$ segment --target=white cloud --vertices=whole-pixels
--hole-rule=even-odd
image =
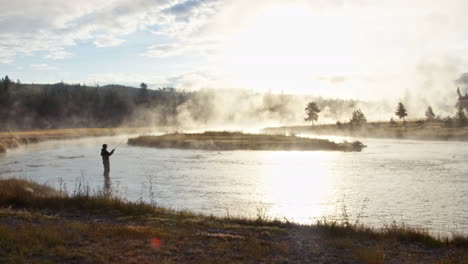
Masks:
[[[54,66],[51,66],[47,64],[43,63],[39,64],[31,64],[30,67],[35,70],[46,71],[57,70],[58,68]]]
[[[114,72],[106,72],[89,74],[85,82],[88,83],[100,83],[101,85],[110,84],[120,84],[138,87],[142,81],[147,84],[153,89],[164,87],[172,87],[183,90],[195,90],[207,88],[219,88],[222,83],[223,80],[219,79],[216,74],[210,74],[205,68],[198,71],[184,71],[174,72],[167,75],[159,75],[147,73],[136,73]],[[75,83],[82,82],[82,81],[67,80],[68,82]],[[226,87],[225,85],[220,87]]]
[[[154,45],[148,48],[147,52],[143,54],[144,56],[153,57],[162,57],[175,56],[180,55],[189,50],[189,47],[176,43],[170,43],[166,44],[162,44]]]
[[[122,45],[130,33],[142,31],[163,35],[168,39],[165,44],[157,43],[140,52],[146,57],[164,57],[192,55],[203,55],[204,60],[210,59],[212,63],[206,70],[166,76],[123,75],[124,79],[114,74],[97,74],[91,77],[100,82],[111,80],[116,83],[127,81],[130,76],[135,82],[174,83],[182,88],[187,87],[222,86],[273,89],[294,88],[306,92],[321,92],[349,96],[365,94],[377,89],[379,96],[402,95],[401,91],[414,87],[433,93],[438,89],[449,89],[452,81],[459,72],[461,67],[468,67],[468,44],[463,39],[468,23],[466,0],[429,1],[423,0],[357,0],[343,1],[297,0],[293,1],[275,0],[104,0],[100,1],[88,0],[73,1],[53,0],[36,1],[17,0],[3,2],[0,21],[0,62],[11,63],[18,54],[34,55],[37,51],[46,52],[46,59],[61,59],[73,56],[66,48],[83,42],[91,43],[100,48]]]
[[[194,39],[190,40],[181,40],[178,42],[161,44],[150,46],[145,53],[141,54],[148,57],[166,57],[183,55],[187,54],[198,55],[208,55],[206,56],[214,55],[220,52],[221,46],[222,43],[214,39]]]
[[[121,72],[104,72],[102,73],[96,73],[88,75],[87,81],[85,81],[89,83],[112,84],[118,84],[138,86],[142,82],[146,83],[152,88],[166,86],[170,86],[170,81],[164,76],[160,76],[152,74],[130,73],[132,74]]]
[[[92,43],[94,43],[96,47],[100,48],[105,47],[110,47],[117,46],[124,42],[124,40],[122,39],[120,39],[112,35],[104,34],[102,35],[96,36],[96,40]]]
[[[55,50],[49,50],[47,55],[45,55],[45,58],[49,59],[58,60],[72,57],[72,55],[71,53],[64,50],[64,49],[60,47]]]
[[[92,0],[70,1],[55,0],[35,1],[19,0],[2,3],[2,14],[0,18],[0,51],[0,62],[12,62],[17,54],[31,54],[37,51],[45,51],[49,53],[45,58],[58,59],[66,58],[72,55],[64,49],[70,46],[76,45],[77,41],[89,41],[97,47],[104,47],[117,46],[124,42],[124,37],[129,34],[141,30],[147,30],[173,36],[183,36],[195,31],[210,12],[202,11],[212,9],[215,1],[202,0],[198,1],[164,0],[112,0],[96,1]]]

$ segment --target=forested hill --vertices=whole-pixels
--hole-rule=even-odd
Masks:
[[[187,92],[170,88],[148,89],[147,85],[142,83],[139,88],[117,85],[108,85],[100,87],[75,84],[58,83],[54,84],[23,84],[19,81],[13,81],[8,77],[0,78],[0,131],[59,128],[92,127],[110,127],[165,126],[192,127],[206,126],[227,129],[235,127],[256,127],[278,125],[305,124],[305,106],[312,100],[321,108],[320,118],[322,122],[335,122],[349,116],[358,107],[366,107],[365,102],[353,100],[333,99],[301,95],[279,94],[238,89],[205,89],[192,92]],[[379,109],[386,107],[379,104]]]
[[[86,86],[78,84],[67,84],[63,83],[51,84],[22,84],[18,81],[13,83],[7,76],[0,81],[0,130],[12,130],[40,128],[38,129],[72,127],[112,127],[119,126],[125,123],[135,126],[153,123],[164,125],[173,123],[177,106],[185,102],[192,94],[181,92],[171,88],[163,88],[156,90],[148,89],[143,82],[140,88],[136,88],[119,85],[108,85],[100,87]],[[157,111],[157,115],[143,115],[150,109]]]

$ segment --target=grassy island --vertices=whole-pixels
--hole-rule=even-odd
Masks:
[[[337,143],[327,140],[306,138],[294,136],[255,134],[246,134],[239,132],[205,132],[196,134],[179,133],[167,134],[159,136],[141,136],[136,138],[132,138],[127,141],[129,145],[163,148],[197,149],[214,150],[305,150],[355,151],[360,151],[366,146],[357,141],[351,143],[345,142],[341,143]]]
[[[468,261],[468,239],[462,236],[454,236],[450,239],[433,237],[427,231],[396,225],[387,226],[380,229],[373,229],[348,222],[345,217],[343,221],[321,221],[314,225],[298,225],[288,222],[262,218],[246,219],[227,217],[223,218],[193,214],[188,212],[174,211],[143,203],[125,201],[106,193],[90,194],[86,192],[76,192],[72,195],[63,194],[45,186],[17,179],[0,180],[0,263],[196,263],[358,263],[369,264],[392,263],[454,263],[462,264]]]

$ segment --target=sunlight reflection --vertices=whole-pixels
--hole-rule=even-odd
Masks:
[[[302,223],[307,223],[324,215],[328,209],[328,202],[332,196],[333,184],[333,179],[328,166],[332,154],[323,152],[287,151],[283,152],[272,152],[265,157],[272,163],[263,173],[262,177],[265,199],[269,203],[276,204],[275,211],[269,213],[272,215],[285,216],[288,220],[292,220]]]

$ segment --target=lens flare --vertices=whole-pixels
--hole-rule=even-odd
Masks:
[[[160,239],[161,238],[155,237],[151,239],[150,243],[153,248],[157,248],[157,249],[161,248],[162,244],[162,240]]]

